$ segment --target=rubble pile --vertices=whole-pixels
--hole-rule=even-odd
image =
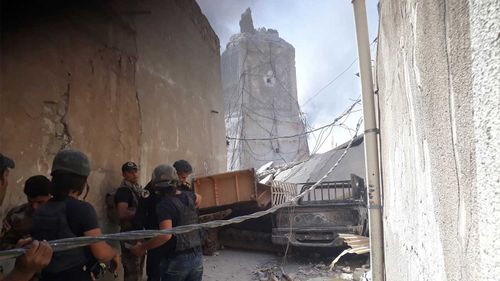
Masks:
[[[254,277],[253,281],[342,281],[346,280],[353,281],[367,281],[371,280],[371,273],[369,269],[369,265],[363,265],[360,267],[354,267],[343,265],[338,265],[332,270],[329,269],[329,265],[322,263],[302,265],[292,272],[285,272],[279,264],[268,264],[260,266],[253,271]]]

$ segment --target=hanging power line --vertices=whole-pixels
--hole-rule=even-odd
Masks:
[[[267,138],[243,138],[227,136],[226,138],[229,140],[243,140],[250,141],[248,140],[255,141],[273,140],[280,139],[295,138],[310,134],[317,131],[336,125],[338,121],[342,119],[342,118],[350,113],[355,106],[361,102],[361,101],[362,100],[358,99],[350,106],[346,112],[340,116],[338,117],[332,122],[323,126],[298,134],[282,136],[271,137]]]
[[[351,64],[333,79],[326,84],[326,85],[321,88],[316,92],[301,105],[302,106],[306,105],[308,103],[317,96],[322,93],[322,91],[326,89],[327,88],[341,77],[357,62],[358,58],[356,58]]]
[[[303,103],[299,106],[303,106],[310,102],[313,99],[320,94],[327,88],[345,74],[358,60],[358,58],[357,58],[353,60],[343,71],[330,81],[324,86],[318,90],[309,98]],[[371,45],[375,44],[377,41],[377,37],[372,41]]]

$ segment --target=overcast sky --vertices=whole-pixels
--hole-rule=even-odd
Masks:
[[[352,5],[350,0],[197,0],[203,12],[207,17],[220,40],[221,52],[225,50],[226,45],[231,35],[239,33],[239,21],[241,15],[247,7],[251,8],[255,28],[264,27],[278,30],[280,37],[292,44],[295,48],[296,59],[298,101],[306,115],[309,123],[315,128],[331,122],[355,99],[360,95],[360,81],[356,74],[359,68],[357,62],[342,76],[318,94],[314,99],[308,100],[349,66],[357,57],[357,49]],[[369,26],[370,42],[377,36],[378,23],[377,0],[366,0]],[[346,129],[336,128],[318,152],[323,152],[330,149],[336,144],[340,144],[348,140],[349,134]],[[349,118],[348,124],[354,128],[361,113]],[[309,140],[309,146],[313,148],[315,141],[312,136]]]

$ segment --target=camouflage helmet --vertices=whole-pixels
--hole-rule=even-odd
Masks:
[[[164,164],[157,166],[154,170],[152,176],[152,182],[157,186],[170,185],[174,182],[178,181],[178,176],[176,171],[172,166]]]
[[[56,172],[70,173],[78,175],[87,177],[90,173],[90,165],[88,157],[85,154],[78,150],[72,149],[63,149],[57,153],[53,161],[52,169],[51,174],[52,176]]]

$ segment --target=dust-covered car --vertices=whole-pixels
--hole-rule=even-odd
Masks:
[[[367,204],[363,179],[355,175],[351,175],[351,181],[343,181],[323,182],[312,191],[299,200],[296,206],[279,209],[274,216],[272,235],[272,241],[274,244],[285,245],[289,243],[294,246],[319,247],[333,247],[342,245],[343,241],[337,234],[344,233],[362,235],[368,235],[368,221]],[[302,183],[301,193],[309,188],[315,183]]]

